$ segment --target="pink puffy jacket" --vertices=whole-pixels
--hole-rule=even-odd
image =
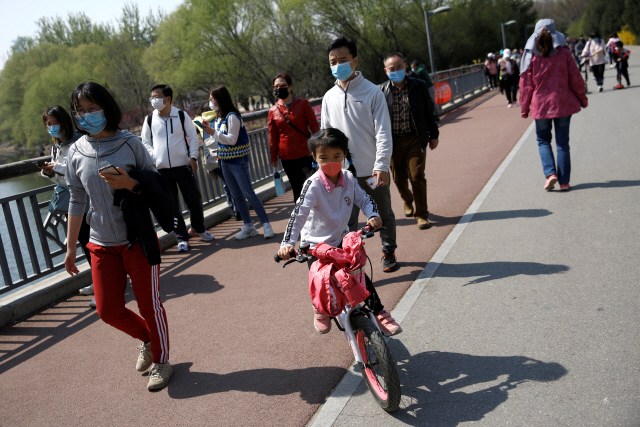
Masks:
[[[573,56],[567,48],[559,47],[557,53],[548,57],[533,55],[529,67],[520,77],[520,94],[521,114],[524,119],[530,114],[533,119],[544,119],[565,117],[579,112],[581,108],[586,108],[588,104],[584,82]]]
[[[350,232],[343,239],[341,249],[322,243],[316,245],[312,253],[318,260],[313,263],[309,273],[309,291],[314,307],[320,312],[333,317],[337,316],[347,304],[354,306],[364,301],[370,294],[366,289],[364,267],[367,259],[363,241],[358,233]]]

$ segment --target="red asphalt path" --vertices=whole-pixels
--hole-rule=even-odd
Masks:
[[[239,231],[239,223],[230,220],[211,229],[217,238],[212,244],[193,240],[188,254],[178,253],[173,248],[162,255],[161,287],[169,324],[173,376],[167,388],[153,393],[146,391],[147,375],[135,372],[137,342],[100,321],[95,311],[88,308],[89,297],[75,296],[0,332],[0,426],[123,426],[128,425],[215,426],[304,426],[341,378],[353,357],[341,333],[334,331],[322,337],[313,329],[311,305],[307,290],[307,268],[297,263],[284,269],[272,262],[294,203],[290,192],[265,204],[277,237],[267,241],[261,236],[238,242],[232,238]],[[393,274],[381,273],[379,238],[369,240],[366,247],[374,266],[374,281],[383,302],[389,310],[395,306],[531,122],[520,118],[519,108],[507,109],[505,98],[492,91],[442,118],[439,148],[428,153],[427,168],[431,230],[419,231],[414,220],[403,216],[402,201],[392,184],[393,205],[397,218],[397,255],[402,267]],[[129,307],[137,309],[128,292]]]

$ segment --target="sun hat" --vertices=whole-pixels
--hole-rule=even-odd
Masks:
[[[540,55],[540,53],[536,47],[536,42],[543,29],[546,29],[551,36],[554,49],[558,47],[565,46],[566,43],[564,35],[556,30],[554,19],[542,19],[537,22],[533,33],[528,40],[522,55],[521,68],[521,73],[525,72],[529,66],[533,54]]]

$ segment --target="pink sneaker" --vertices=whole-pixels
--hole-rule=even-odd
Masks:
[[[555,185],[557,182],[557,176],[555,175],[550,175],[547,179],[544,188],[545,190],[549,191],[554,189]]]
[[[561,184],[560,187],[560,191],[568,191],[570,189],[570,185],[568,184]]]
[[[319,312],[315,307],[313,307],[314,315],[314,326],[317,332],[321,334],[325,334],[331,331],[331,320],[330,316]]]
[[[389,313],[384,310],[375,315],[378,325],[385,336],[391,336],[396,335],[402,332],[401,326],[393,319]]]

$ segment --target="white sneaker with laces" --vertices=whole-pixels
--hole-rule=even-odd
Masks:
[[[235,237],[236,240],[243,240],[247,238],[256,236],[259,234],[257,229],[252,225],[250,226],[244,226],[239,234],[238,233]]]
[[[177,248],[178,252],[184,252],[188,251],[188,242],[186,241],[180,241],[178,242],[178,246]]]
[[[154,390],[162,388],[167,385],[169,381],[173,371],[171,364],[168,362],[163,364],[155,363],[150,370],[148,386],[148,390]]]
[[[210,241],[214,240],[214,235],[206,231],[206,230],[202,233],[198,233],[194,231],[192,227],[189,231],[190,235],[195,237],[196,236],[200,237],[203,241]]]
[[[93,284],[92,284],[88,286],[80,289],[79,292],[80,294],[85,295],[94,295]]]
[[[95,310],[96,306],[96,302],[95,298],[93,298],[89,305],[90,305],[90,308],[94,308]]]
[[[275,236],[275,234],[270,224],[271,223],[265,223],[264,225],[263,223],[264,237],[265,239],[269,239]]]
[[[139,353],[136,365],[136,370],[139,372],[144,372],[148,370],[152,363],[152,353],[150,349],[150,343],[146,344],[142,341],[137,348],[139,351]]]

